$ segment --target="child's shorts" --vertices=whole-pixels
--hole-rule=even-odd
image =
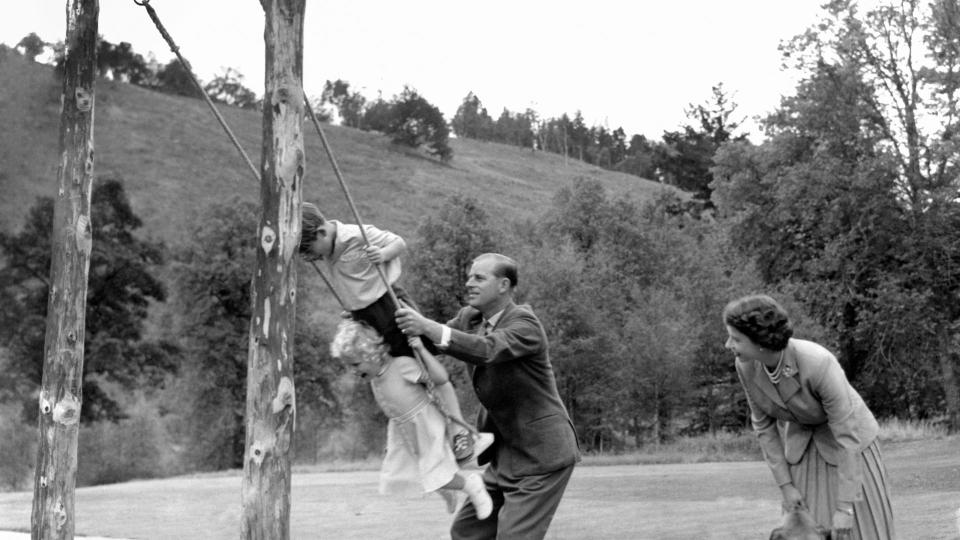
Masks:
[[[389,349],[389,354],[394,357],[401,356],[415,356],[408,342],[407,338],[397,326],[395,313],[398,308],[394,304],[388,292],[386,293],[370,305],[359,310],[352,311],[351,314],[354,320],[365,322],[380,333]],[[400,301],[419,312],[420,310],[405,289],[397,285],[393,285],[394,292]],[[423,336],[422,340],[427,350],[434,354],[440,354],[432,341]]]

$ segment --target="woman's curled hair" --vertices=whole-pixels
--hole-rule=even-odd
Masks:
[[[782,306],[768,295],[749,295],[728,303],[723,312],[724,323],[742,333],[755,343],[761,347],[775,351],[779,351],[785,348],[793,334],[792,325],[786,312]]]

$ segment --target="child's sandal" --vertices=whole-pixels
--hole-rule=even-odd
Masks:
[[[467,461],[473,457],[473,441],[469,434],[464,432],[454,434],[453,441],[453,449],[455,457],[458,462]]]

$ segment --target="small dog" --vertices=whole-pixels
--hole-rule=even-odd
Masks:
[[[830,531],[817,524],[809,512],[809,511],[803,508],[797,508],[792,511],[785,514],[782,525],[772,531],[769,540],[831,540],[831,536]]]

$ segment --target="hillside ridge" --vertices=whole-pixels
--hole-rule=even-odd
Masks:
[[[448,197],[457,194],[474,197],[491,216],[534,217],[549,205],[555,192],[579,177],[598,179],[610,192],[645,201],[668,186],[630,175],[604,170],[563,156],[495,143],[452,138],[454,158],[444,165],[422,152],[392,144],[386,135],[324,124],[324,130],[363,220],[411,236],[422,218],[437,211]],[[97,177],[122,177],[135,212],[144,220],[146,234],[174,245],[201,224],[204,208],[235,196],[256,202],[260,188],[242,159],[202,100],[164,94],[120,82],[100,79],[96,89],[94,137]],[[6,128],[0,136],[0,183],[6,195],[0,200],[0,229],[18,229],[37,196],[55,195],[58,153],[60,84],[54,79],[52,66],[30,62],[16,54],[0,57],[0,120]],[[318,203],[329,216],[350,222],[354,221],[312,123],[304,122],[306,161],[303,199]],[[262,113],[218,105],[220,111],[255,165],[260,166]]]

